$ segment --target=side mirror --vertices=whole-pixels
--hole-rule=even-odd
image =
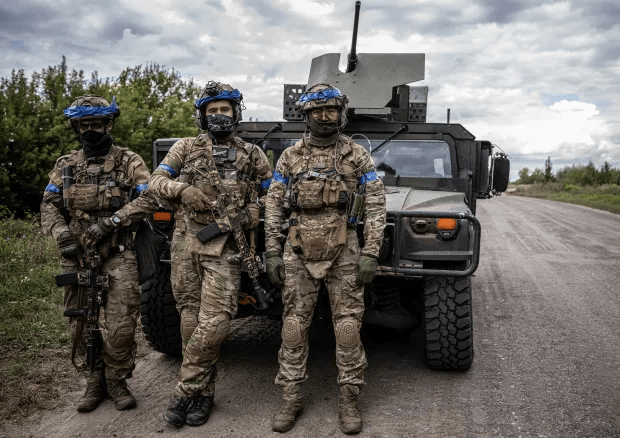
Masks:
[[[508,186],[509,181],[510,167],[510,162],[506,154],[500,152],[495,155],[492,159],[492,190],[495,192],[505,192]]]

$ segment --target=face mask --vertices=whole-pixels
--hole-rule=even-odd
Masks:
[[[327,137],[331,136],[337,132],[339,127],[339,122],[337,121],[322,122],[317,120],[310,116],[307,120],[308,120],[308,125],[310,130],[315,136],[320,137]]]
[[[231,133],[234,129],[234,119],[228,116],[221,114],[215,115],[207,115],[208,131],[216,136],[221,135],[227,135]]]
[[[112,137],[108,134],[90,130],[80,135],[84,152],[87,158],[106,155],[109,151],[112,143]]]

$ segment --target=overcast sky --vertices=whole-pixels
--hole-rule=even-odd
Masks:
[[[620,168],[620,2],[601,0],[560,1],[530,0],[362,0],[357,53],[426,53],[425,80],[411,84],[429,86],[428,121],[445,122],[447,108],[451,108],[451,122],[460,123],[478,138],[498,145],[511,157],[513,181],[522,167],[544,169],[544,160],[550,155],[554,171],[568,164],[602,164],[605,160]],[[0,77],[9,77],[12,69],[24,69],[28,75],[50,65],[58,65],[65,54],[69,69],[83,70],[88,78],[95,69],[101,77],[116,77],[124,68],[154,62],[179,71],[183,77],[192,77],[201,86],[211,79],[226,82],[243,91],[246,108],[244,119],[281,120],[283,84],[307,83],[311,59],[325,53],[340,52],[343,67],[351,41],[354,0],[146,0],[71,1],[3,0],[0,6]]]

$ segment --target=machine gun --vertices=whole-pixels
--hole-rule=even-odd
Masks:
[[[78,344],[81,340],[84,325],[86,325],[87,334],[86,339],[86,363],[89,370],[93,372],[102,348],[102,338],[98,320],[101,306],[105,304],[109,287],[109,275],[102,272],[102,257],[96,249],[87,249],[85,254],[79,258],[78,272],[56,275],[56,285],[60,287],[67,285],[78,285],[78,302],[83,303],[85,298],[85,308],[75,308],[65,309],[64,316],[78,318],[78,327],[76,331],[72,352],[72,362],[75,368],[80,370],[75,361],[75,357]]]
[[[356,1],[355,6],[355,12],[354,23],[353,34],[352,38],[351,51],[348,55],[346,73],[352,72],[356,69],[358,60],[356,49],[357,38],[358,30],[359,17],[361,5],[361,1]]]

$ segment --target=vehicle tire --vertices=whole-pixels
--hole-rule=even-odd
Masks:
[[[141,285],[141,324],[146,339],[151,347],[157,351],[174,356],[181,356],[182,342],[180,330],[180,318],[176,306],[176,301],[173,295],[170,280],[170,264],[159,263],[155,275]]]
[[[459,370],[467,370],[472,366],[474,354],[471,285],[470,277],[463,278],[445,277],[429,277],[425,279],[424,294],[424,318],[425,352],[428,365],[434,369]]]

